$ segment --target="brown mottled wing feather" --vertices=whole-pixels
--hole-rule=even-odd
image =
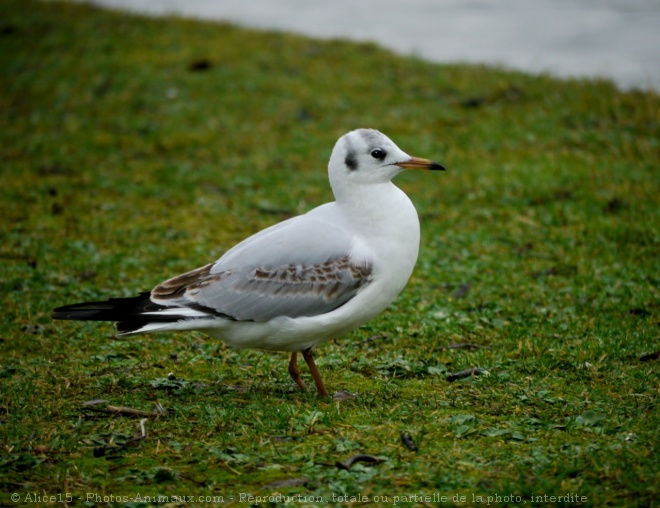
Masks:
[[[362,286],[371,280],[371,264],[353,262],[348,255],[317,264],[247,267],[212,273],[213,264],[208,265],[166,281],[154,288],[151,295],[155,301],[170,305],[185,306],[207,310],[211,313],[229,317],[233,319],[263,322],[279,316],[295,317],[319,315],[336,309],[352,298]]]
[[[166,306],[187,308],[232,319],[262,322],[281,316],[295,317],[320,315],[336,309],[354,297],[360,289],[371,281],[373,255],[354,235],[342,212],[338,211],[334,203],[329,203],[301,216],[295,217],[270,227],[248,238],[231,249],[216,262],[166,281],[152,291],[152,301]]]
[[[217,279],[209,273],[214,264],[213,262],[203,267],[198,268],[170,279],[161,283],[152,290],[151,296],[157,299],[171,300],[176,298],[183,297],[190,288],[199,287],[206,283],[210,283]]]

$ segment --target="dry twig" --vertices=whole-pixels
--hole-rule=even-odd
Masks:
[[[446,378],[449,382],[453,382],[457,380],[473,376],[481,375],[488,372],[486,369],[480,368],[472,368],[468,369],[458,372],[449,374]]]
[[[103,400],[92,400],[83,403],[82,410],[116,415],[120,416],[143,417],[155,417],[164,415],[167,412],[159,402],[156,403],[156,411],[147,411],[121,406],[105,405],[109,401]]]
[[[358,454],[349,458],[342,462],[335,462],[336,467],[341,469],[348,470],[357,462],[363,462],[371,464],[378,464],[384,462],[384,459],[379,458],[372,455],[364,454]]]

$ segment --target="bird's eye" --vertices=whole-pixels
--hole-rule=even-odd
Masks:
[[[386,151],[381,148],[376,148],[371,151],[370,155],[374,158],[378,160],[381,160],[385,158],[387,154]]]

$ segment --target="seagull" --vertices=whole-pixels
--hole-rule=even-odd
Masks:
[[[408,196],[390,181],[406,169],[445,170],[438,162],[408,155],[381,132],[371,129],[358,129],[341,136],[333,148],[328,167],[329,181],[336,200],[262,230],[233,247],[216,261],[160,283],[149,292],[142,292],[138,296],[67,305],[54,310],[51,318],[61,320],[115,321],[118,336],[157,332],[198,330],[236,349],[250,348],[291,353],[288,372],[303,392],[306,388],[296,361],[299,351],[307,364],[320,396],[328,395],[313,357],[313,347],[332,338],[337,338],[359,327],[386,309],[402,290],[410,277],[417,259],[420,242],[420,227],[417,213]]]

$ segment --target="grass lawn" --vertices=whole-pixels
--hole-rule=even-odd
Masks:
[[[658,506],[660,502],[660,362],[660,97],[652,92],[622,92],[606,81],[562,80],[473,65],[438,65],[396,56],[376,46],[248,30],[224,24],[175,19],[150,19],[63,3],[7,0],[0,3],[0,252],[3,328],[0,338],[0,504],[133,504],[187,497],[238,506],[282,500],[291,506],[340,505],[415,503],[458,505]],[[329,390],[356,393],[345,400],[320,400],[313,389],[301,394],[287,374],[288,354],[231,350],[199,333],[158,335],[116,340],[111,325],[51,321],[53,307],[85,300],[134,295],[171,276],[208,263],[249,234],[332,199],[325,170],[332,145],[341,134],[358,127],[378,127],[408,153],[437,160],[449,169],[444,173],[406,173],[395,180],[417,205],[422,224],[422,245],[417,268],[405,291],[386,312],[363,328],[317,349],[317,362]],[[158,414],[145,418],[100,412],[109,405]],[[483,374],[450,382],[449,374],[475,368]],[[336,465],[360,454],[369,456],[350,465]],[[314,388],[305,365],[302,376]]]

